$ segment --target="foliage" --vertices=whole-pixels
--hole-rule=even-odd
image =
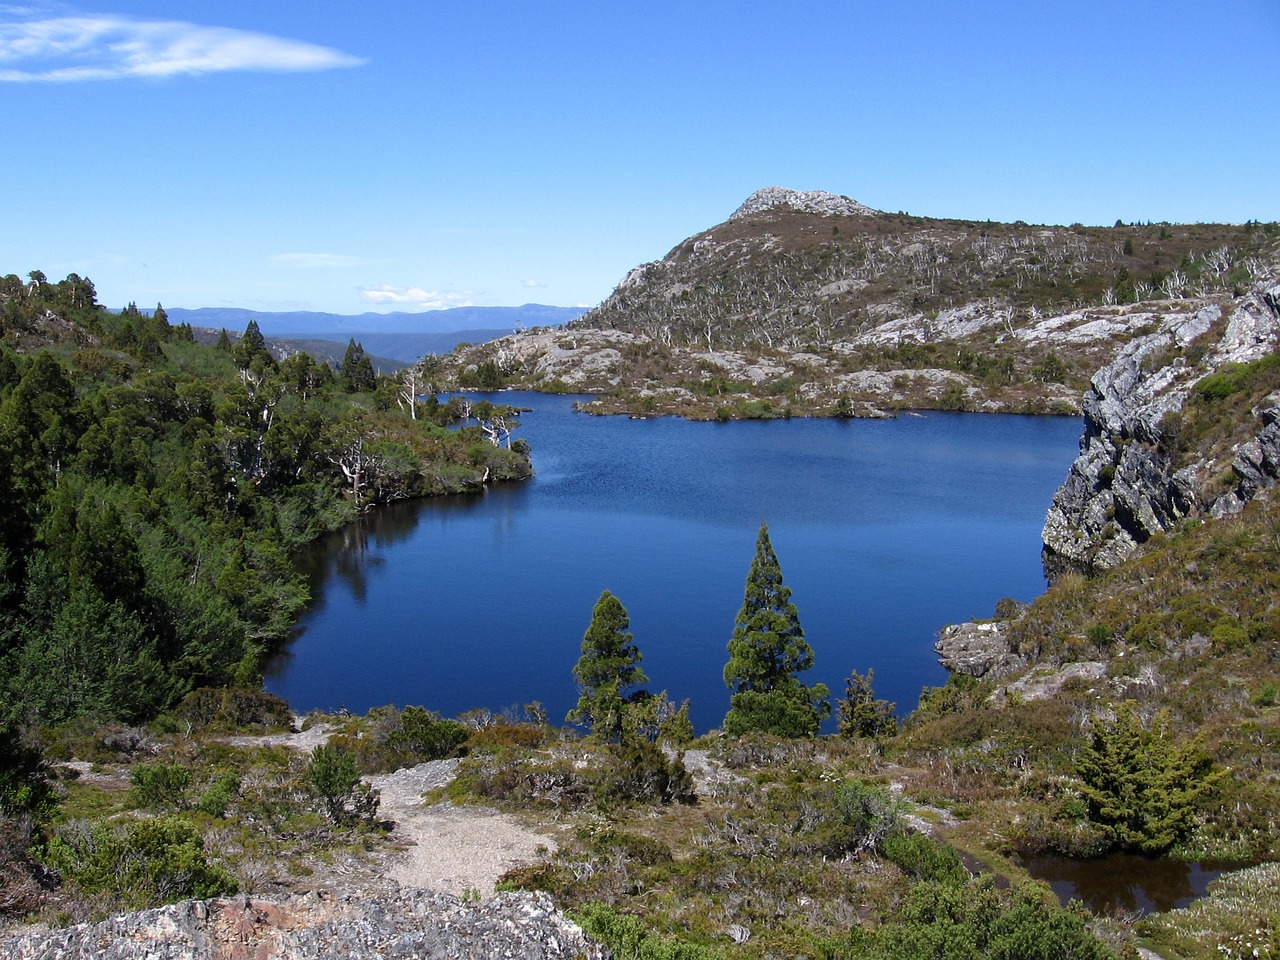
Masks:
[[[859,960],[972,960],[977,957],[992,960],[1114,960],[1114,954],[1089,933],[1080,915],[1049,905],[1045,888],[1029,883],[1019,885],[1006,892],[998,891],[992,875],[985,875],[965,884],[923,882],[912,888],[897,919],[868,936],[854,935],[845,956]]]
[[[571,917],[592,938],[612,951],[612,956],[634,960],[722,960],[724,953],[713,947],[663,938],[649,933],[639,918],[620,912],[607,904],[592,903],[584,905],[571,913]]]
[[[238,888],[233,875],[208,860],[199,832],[189,821],[170,816],[113,825],[102,822],[93,826],[77,821],[61,827],[49,842],[49,861],[66,877],[88,892],[111,892],[129,909],[140,909],[189,898],[202,899],[233,894]]]
[[[627,691],[649,680],[639,665],[642,657],[628,630],[629,620],[626,610],[618,599],[605,589],[596,602],[590,623],[582,641],[582,655],[572,671],[580,692],[577,706],[565,717],[568,722],[588,724],[593,735],[605,741],[614,741],[622,737],[627,706],[637,695]]]
[[[334,824],[342,826],[360,822],[371,822],[375,821],[379,800],[377,792],[360,779],[355,760],[350,751],[331,743],[318,746],[312,751],[307,770],[307,778],[312,790],[321,802],[325,813]]]
[[[458,721],[445,719],[421,707],[405,707],[400,716],[400,729],[388,736],[388,744],[406,751],[412,756],[415,763],[449,757],[468,740],[468,728]]]
[[[895,713],[896,704],[888,701],[876,699],[872,687],[874,671],[870,669],[865,677],[854,670],[846,681],[846,693],[836,706],[837,730],[842,737],[879,737],[894,734],[898,728]]]
[[[1144,726],[1133,701],[1127,701],[1117,709],[1114,720],[1106,724],[1095,719],[1091,742],[1078,759],[1078,772],[1084,784],[1082,790],[1089,807],[1089,817],[1107,828],[1115,844],[1148,853],[1162,853],[1192,830],[1201,800],[1225,774],[1214,771],[1198,740],[1180,739],[1171,735],[1168,713],[1160,713],[1149,726]]]
[[[142,763],[134,766],[130,772],[130,801],[136,806],[151,809],[180,809],[186,805],[185,792],[190,783],[191,771],[181,764],[163,763]]]
[[[606,768],[596,786],[597,796],[606,802],[652,803],[692,802],[694,798],[693,778],[683,763],[683,753],[668,757],[661,747],[645,739],[628,739],[610,748],[611,755]]]
[[[813,666],[813,652],[804,638],[797,611],[790,601],[790,589],[783,584],[781,568],[768,535],[767,524],[762,523],[746,584],[745,597],[728,646],[729,660],[724,670],[724,680],[731,690],[731,706],[724,723],[725,732],[733,737],[752,730],[783,736],[812,736],[830,711],[825,684],[807,688],[795,675]]]
[[[347,395],[325,366],[297,356],[278,366],[254,323],[224,351],[194,343],[189,329],[171,328],[161,308],[148,315],[132,306],[114,315],[95,304],[92,284],[75,276],[54,285],[39,275],[30,283],[0,277],[0,322],[26,353],[0,346],[0,471],[7,477],[0,508],[0,719],[55,723],[86,714],[137,723],[170,708],[194,689],[258,685],[261,660],[284,637],[307,600],[305,581],[290,559],[290,551],[353,518],[359,510],[400,498],[473,489],[487,481],[528,476],[528,451],[518,443],[499,449],[485,443],[479,426],[446,429],[462,417],[458,405],[436,403],[423,418],[371,408],[365,395]],[[234,724],[257,710],[265,721],[278,711],[244,693],[200,698],[178,722]],[[369,364],[353,354],[348,388],[374,387],[359,371]],[[476,446],[489,447],[474,464]]]
[[[48,769],[41,749],[18,727],[0,723],[0,821],[30,817],[40,823],[51,814],[56,802],[55,794],[48,778]]]

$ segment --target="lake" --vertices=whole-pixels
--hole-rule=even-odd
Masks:
[[[299,561],[310,579],[313,599],[292,642],[266,668],[266,686],[299,711],[418,704],[451,716],[476,706],[498,710],[540,700],[557,724],[577,701],[571,672],[596,599],[607,588],[626,606],[652,691],[690,700],[697,732],[718,726],[729,704],[722,673],[760,522],[765,520],[816,662],[803,681],[825,682],[838,697],[851,670],[875,669],[875,692],[909,713],[924,686],[946,682],[931,645],[943,624],[989,615],[1002,596],[1029,602],[1044,590],[1039,535],[1050,500],[1077,452],[1082,422],[1073,418],[931,413],[886,420],[786,420],[719,423],[589,416],[572,411],[574,397],[505,392],[488,398],[529,408],[517,433],[531,444],[536,477],[475,495],[401,503],[383,509],[314,545]]]

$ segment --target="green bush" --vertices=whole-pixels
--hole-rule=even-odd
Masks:
[[[135,765],[130,773],[131,786],[128,798],[133,805],[149,809],[180,809],[187,806],[185,792],[191,780],[190,770],[178,764],[144,764]]]
[[[1115,955],[1089,932],[1082,918],[1047,901],[1047,890],[1031,882],[1005,892],[997,891],[993,877],[985,875],[966,884],[920,882],[911,890],[896,921],[884,926],[873,935],[851,935],[845,957],[860,960],[969,960],[976,957],[991,960],[1115,960]]]
[[[954,849],[944,843],[917,832],[912,831],[893,834],[884,838],[880,845],[880,851],[885,858],[895,864],[915,880],[947,884],[963,884],[969,876]]]
[[[240,780],[236,775],[227,773],[217,778],[201,795],[197,803],[197,808],[202,812],[214,817],[220,818],[224,817],[227,809],[238,795],[240,787]]]
[[[597,797],[605,802],[656,802],[664,804],[676,801],[690,802],[694,799],[693,780],[683,762],[683,754],[676,754],[669,759],[660,746],[647,740],[637,739],[610,747],[610,759],[596,788]]]
[[[387,739],[388,746],[410,753],[418,762],[445,758],[453,754],[467,741],[469,733],[467,726],[457,721],[444,719],[437,714],[420,707],[411,706],[405,708],[400,717],[400,729],[390,734]]]
[[[723,960],[724,954],[716,948],[657,937],[649,933],[638,918],[619,912],[611,906],[599,903],[591,903],[583,906],[570,915],[590,937],[611,950],[614,957],[630,960]]]
[[[333,743],[316,747],[312,752],[306,773],[311,789],[321,802],[325,813],[334,824],[345,825],[360,821],[372,822],[376,817],[379,800],[377,792],[361,780],[352,753]]]
[[[78,820],[61,828],[49,842],[49,861],[60,873],[90,893],[108,893],[117,897],[130,909],[141,909],[189,898],[203,899],[236,893],[239,884],[226,869],[208,862],[198,830],[190,822],[171,815],[124,824],[87,824]]]
[[[173,712],[175,717],[198,728],[235,729],[246,727],[289,728],[292,722],[292,713],[286,701],[265,691],[244,687],[212,688],[205,687],[194,691],[187,695]]]

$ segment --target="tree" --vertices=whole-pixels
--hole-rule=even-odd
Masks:
[[[756,551],[747,577],[744,604],[737,617],[732,637],[728,645],[729,659],[724,671],[725,684],[732,690],[731,707],[725,719],[725,733],[736,735],[753,730],[781,736],[810,736],[816,733],[822,720],[830,714],[829,691],[822,683],[807,688],[795,675],[813,666],[813,652],[805,640],[796,608],[790,601],[791,590],[783,584],[780,565],[770,540],[766,523],[762,523],[757,540]]]
[[[351,337],[338,373],[344,388],[349,393],[366,392],[372,390],[375,385],[375,376],[372,364],[361,345]]]
[[[1146,853],[1161,853],[1193,829],[1198,802],[1226,774],[1213,771],[1211,761],[1203,754],[1200,740],[1180,740],[1168,733],[1168,712],[1158,713],[1149,727],[1143,725],[1133,701],[1124,702],[1109,725],[1094,721],[1093,738],[1078,760],[1077,771],[1083,782],[1082,793],[1088,804],[1090,818],[1106,828],[1114,844]]]
[[[854,670],[846,681],[846,690],[844,698],[838,702],[836,709],[837,729],[840,735],[851,738],[874,737],[893,734],[897,728],[894,703],[875,698],[872,686],[874,671],[870,669],[865,677]]]
[[[605,589],[595,604],[591,621],[582,641],[582,655],[572,671],[580,692],[578,704],[566,717],[567,722],[587,724],[591,727],[592,735],[607,741],[621,739],[628,702],[642,696],[642,692],[627,693],[631,689],[649,681],[639,665],[643,658],[632,640],[627,611],[615,596]]]

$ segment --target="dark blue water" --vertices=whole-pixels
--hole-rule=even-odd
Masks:
[[[721,673],[760,523],[766,521],[817,663],[803,680],[825,682],[837,696],[851,670],[874,668],[876,695],[896,701],[901,713],[914,707],[922,686],[946,681],[931,648],[940,626],[989,614],[1002,596],[1029,601],[1043,591],[1039,533],[1052,495],[1076,453],[1082,425],[1074,419],[932,413],[889,420],[804,420],[719,423],[591,417],[571,411],[571,397],[504,393],[495,399],[534,408],[517,433],[532,445],[536,477],[476,495],[392,506],[316,546],[302,561],[312,578],[313,600],[294,643],[268,667],[267,687],[301,710],[420,704],[450,716],[476,706],[497,710],[538,700],[557,723],[577,700],[571,674],[595,600],[607,588],[626,606],[652,690],[690,700],[698,732],[717,726],[729,704]]]

